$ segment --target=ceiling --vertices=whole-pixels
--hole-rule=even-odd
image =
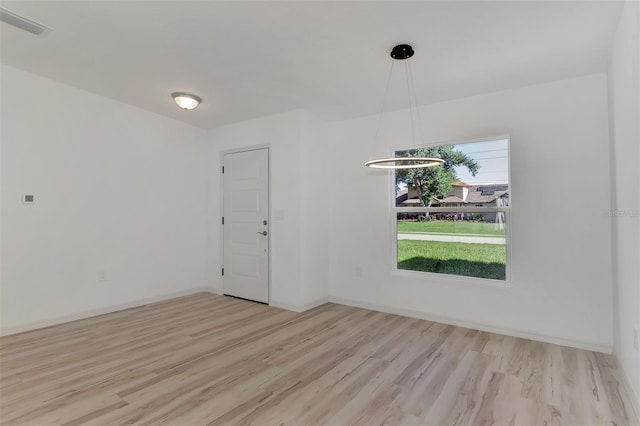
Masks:
[[[0,56],[3,63],[203,128],[208,128],[299,108],[311,109],[329,121],[379,113],[391,64],[390,49],[399,42],[410,42],[416,51],[411,63],[417,101],[424,104],[604,71],[608,68],[611,45],[623,4],[616,1],[317,1],[79,1],[2,1],[3,7],[53,29],[43,38],[0,23]],[[404,63],[397,61],[385,106],[387,110],[408,107]],[[179,110],[169,95],[175,91],[192,92],[203,98],[203,103],[194,111]]]

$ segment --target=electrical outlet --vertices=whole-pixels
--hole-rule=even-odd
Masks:
[[[107,277],[106,276],[106,272],[104,271],[99,271],[98,274],[97,279],[98,277],[98,282],[102,282],[106,281]]]
[[[636,353],[640,351],[638,334],[638,330],[639,329],[635,328],[633,330],[633,342]]]

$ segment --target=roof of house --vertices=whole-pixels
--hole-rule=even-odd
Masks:
[[[460,181],[456,181],[453,185],[455,187],[466,187],[468,190],[465,200],[455,195],[451,194],[442,199],[434,198],[434,204],[453,203],[478,204],[490,203],[501,197],[507,198],[509,195],[509,189],[508,184],[474,185],[470,185]],[[404,189],[396,194],[396,205],[405,204],[421,204],[420,199],[416,197],[412,198],[408,198],[408,189]]]
[[[474,204],[475,203],[489,203],[501,197],[508,196],[509,189],[507,184],[501,184],[497,185],[468,185],[468,192],[465,200],[463,201],[458,197],[450,195],[442,200],[440,201],[446,203],[453,202],[461,202]],[[450,202],[449,199],[453,199]]]
[[[450,195],[451,196],[448,196],[443,199],[437,199],[438,202],[451,203],[464,203],[465,201],[459,197]]]
[[[408,189],[404,189],[396,193],[396,205],[399,204],[400,204],[406,201],[408,197]]]
[[[470,190],[466,200],[464,201],[467,203],[488,203],[493,201],[506,195],[508,195],[508,191],[496,191],[489,195],[483,195],[483,193],[479,191],[472,191]]]
[[[413,199],[409,199],[402,201],[402,204],[420,204],[422,203],[420,199],[418,198],[411,198]]]

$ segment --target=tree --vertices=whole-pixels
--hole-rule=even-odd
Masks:
[[[472,176],[476,175],[480,167],[477,161],[464,153],[455,149],[453,145],[431,147],[401,151],[396,151],[396,157],[428,157],[444,159],[442,165],[426,168],[402,169],[396,170],[396,185],[402,183],[406,184],[408,188],[415,188],[418,192],[422,206],[431,206],[433,199],[437,197],[446,197],[450,191],[454,182],[458,179],[455,170],[455,166],[465,166],[469,171]]]

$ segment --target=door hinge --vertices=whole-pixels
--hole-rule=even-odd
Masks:
[[[224,217],[222,217],[222,225],[224,225]]]
[[[221,273],[222,276],[224,276],[224,268],[222,268]]]
[[[223,165],[222,168],[222,173],[224,174],[225,167]]]

